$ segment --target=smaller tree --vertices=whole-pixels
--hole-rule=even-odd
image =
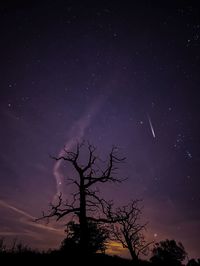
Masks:
[[[146,228],[146,224],[142,224],[140,221],[141,212],[141,208],[139,208],[138,202],[140,201],[136,200],[125,206],[117,209],[115,215],[118,222],[114,224],[111,225],[111,230],[113,239],[120,242],[125,249],[126,247],[129,251],[133,261],[138,261],[139,257],[140,254],[147,255],[149,245],[153,242],[147,242],[145,239],[144,235],[144,231]]]
[[[99,224],[95,222],[90,221],[88,224],[88,242],[89,240],[88,249],[88,253],[90,254],[95,253],[99,251],[104,252],[106,248],[107,241],[109,234],[108,230],[102,225]],[[74,252],[80,252],[80,239],[81,237],[80,224],[76,223],[72,221],[67,224],[67,230],[66,228],[67,236],[62,242],[61,245],[61,251],[68,251],[73,253]]]
[[[177,243],[176,242],[175,240],[170,240],[166,239],[165,241],[162,241],[158,243],[156,243],[153,249],[153,255],[151,259],[152,262],[158,265],[181,265],[181,262],[185,259],[187,254],[181,242]]]
[[[187,266],[200,266],[200,259],[196,260],[194,259],[190,259],[187,264]]]

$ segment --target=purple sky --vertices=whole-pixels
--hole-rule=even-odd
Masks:
[[[0,137],[0,216],[0,234],[8,239],[17,237],[32,246],[38,248],[57,247],[64,236],[63,229],[60,225],[53,223],[48,227],[30,222],[33,218],[41,215],[42,210],[48,210],[48,203],[52,200],[58,189],[68,191],[65,179],[68,169],[57,164],[49,158],[49,154],[58,156],[65,144],[73,148],[74,140],[88,140],[96,146],[100,155],[105,156],[114,144],[120,147],[121,153],[127,157],[126,163],[121,169],[121,173],[129,179],[120,186],[109,185],[102,191],[106,198],[115,200],[117,205],[126,203],[131,199],[142,198],[144,207],[144,219],[149,220],[148,237],[158,241],[169,237],[182,242],[191,257],[198,257],[200,253],[199,246],[200,214],[199,210],[200,198],[199,182],[200,166],[199,98],[200,28],[199,8],[192,5],[154,6],[143,4],[132,6],[121,1],[101,1],[88,4],[84,3],[76,4],[72,1],[48,1],[12,4],[8,1],[0,6],[1,40],[0,44],[1,62],[0,89],[0,120],[1,124]]]

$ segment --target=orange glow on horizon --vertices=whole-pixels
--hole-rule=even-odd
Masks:
[[[129,257],[128,250],[122,247],[121,243],[120,243],[116,241],[110,241],[107,248],[106,253],[110,255],[116,255],[124,257]]]

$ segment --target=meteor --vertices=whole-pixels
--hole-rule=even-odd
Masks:
[[[155,133],[151,120],[150,116],[147,114],[148,119],[151,130],[152,134],[154,138],[156,137]]]

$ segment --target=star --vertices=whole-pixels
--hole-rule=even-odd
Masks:
[[[154,233],[154,238],[157,238],[158,236],[158,234],[156,233]]]
[[[192,159],[193,155],[192,157],[191,151],[190,153],[187,149],[186,154],[188,159]]]

